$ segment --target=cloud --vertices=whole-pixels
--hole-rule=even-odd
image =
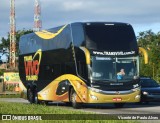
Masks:
[[[160,1],[158,0],[146,1],[148,0],[92,0],[40,0],[41,2],[41,14],[42,26],[44,29],[76,21],[107,21],[126,22],[130,23],[134,25],[138,25],[142,26],[153,25],[155,26],[156,23],[160,23],[160,10],[159,12],[160,5]],[[26,28],[26,29],[33,28],[34,6],[34,0],[15,0],[16,6],[16,23],[17,29],[21,29]],[[9,31],[9,19],[10,1],[8,0],[1,0],[0,9],[1,14],[0,21],[0,27],[2,31],[0,31],[0,36],[2,36]]]
[[[107,20],[116,21],[124,21],[126,20],[132,23],[153,23],[156,21],[157,23],[160,19],[160,16],[156,16],[160,14],[159,8],[160,6],[160,1],[158,0],[154,0],[151,2],[146,2],[146,0],[134,1],[136,0],[102,0],[99,2],[96,0],[80,0],[82,1],[76,0],[66,0],[68,1],[61,0],[57,1],[53,0],[54,1],[49,0],[45,0],[47,1],[43,4],[49,4],[53,7],[47,10],[52,10],[47,12],[47,13],[51,12],[54,13],[56,18],[59,18],[59,16],[66,18],[70,21],[73,20],[77,20],[79,19],[80,21],[85,20],[104,20],[109,21]],[[46,10],[46,9],[47,8],[43,9]],[[81,16],[81,20],[80,18]]]
[[[66,11],[68,11],[81,10],[83,7],[83,2],[81,1],[74,2],[70,1],[66,2],[65,1],[62,5]]]

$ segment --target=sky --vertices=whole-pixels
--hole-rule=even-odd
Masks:
[[[160,31],[160,0],[40,0],[41,4],[41,11],[42,29],[47,29],[73,22],[82,22],[97,21],[102,22],[100,21],[107,22],[121,22],[130,23],[133,27],[135,31],[136,35],[138,35],[140,31],[141,32],[146,31],[150,29],[154,32],[156,33]],[[34,0],[15,0],[16,22],[16,30],[28,29],[32,29],[33,28],[34,20]],[[9,22],[10,22],[9,18],[10,12],[10,0],[0,0],[0,40],[2,37],[6,37],[10,27]]]

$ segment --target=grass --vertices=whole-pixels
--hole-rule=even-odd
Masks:
[[[0,95],[0,98],[20,98],[22,96],[19,94],[2,94],[4,95]]]
[[[58,107],[59,106],[54,106],[54,108],[51,108],[51,106],[40,105],[32,104],[15,103],[4,102],[0,102],[0,114],[3,114],[1,113],[6,114],[74,114],[74,113],[78,114],[82,114],[82,112],[81,111],[77,111],[65,109]]]
[[[54,106],[50,106],[40,105],[30,104],[14,103],[4,102],[0,102],[0,114],[11,114],[24,115],[25,117],[25,113],[27,115],[39,115],[41,114],[43,119],[46,117],[53,118],[51,117],[55,117],[56,119],[54,122],[59,123],[76,123],[74,122],[83,123],[128,123],[132,122],[133,123],[138,123],[134,121],[118,120],[100,120],[99,115],[95,114],[76,110],[66,109],[62,107]],[[47,122],[52,122],[54,121],[48,120],[44,120],[42,121],[34,121],[36,123]],[[75,118],[76,117],[79,119],[81,118],[79,117],[83,117],[83,119],[82,120],[74,120],[71,118]],[[3,120],[3,123],[8,122],[14,122],[18,123],[19,121],[5,121],[5,122]],[[98,117],[99,120],[91,120],[92,118],[95,119],[95,117]],[[113,119],[116,117],[112,116],[105,115],[105,117],[113,117]],[[29,121],[20,121],[21,122],[21,123],[26,122],[28,123]],[[65,120],[61,120],[59,119],[63,119],[64,116]],[[89,116],[89,120],[84,120],[88,118]],[[71,120],[66,120],[66,119],[70,119]],[[46,115],[42,115],[43,114],[47,114]],[[30,121],[30,122],[34,122],[32,121]]]

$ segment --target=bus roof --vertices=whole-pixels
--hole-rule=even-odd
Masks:
[[[21,36],[19,44],[20,50],[20,54],[26,54],[35,52],[39,49],[42,49],[42,51],[50,50],[55,49],[65,48],[65,49],[69,48],[73,40],[74,45],[78,47],[84,45],[84,41],[86,41],[85,46],[89,49],[94,49],[107,50],[111,47],[115,46],[114,50],[116,49],[121,50],[125,50],[126,47],[130,46],[130,44],[126,45],[122,49],[118,47],[119,46],[119,42],[123,42],[125,39],[124,43],[128,42],[127,36],[128,37],[132,40],[136,40],[135,35],[133,29],[131,25],[127,23],[117,22],[76,22],[56,27],[45,30],[39,31],[41,32],[36,32],[28,34]],[[120,38],[122,38],[122,40],[118,42],[116,47],[112,42],[113,42],[110,37],[110,39],[105,39],[106,34],[102,35],[105,32],[97,30],[100,29],[94,26],[97,26],[101,28],[103,26],[102,30],[107,31],[105,27],[109,28],[108,33],[108,35],[113,34],[117,34],[119,39]],[[98,41],[95,42],[97,45],[95,48],[94,42],[89,40],[85,39],[88,37],[91,39],[94,38]],[[116,32],[112,32],[118,29],[117,28],[113,29],[109,29],[112,28],[119,26],[117,27],[125,27],[119,30],[121,31],[115,33]],[[113,35],[112,37],[116,42],[116,36]],[[137,42],[133,41],[132,44],[135,44],[134,47],[137,47],[135,43]],[[125,36],[121,37],[121,33]],[[105,46],[104,43],[108,43]],[[129,34],[124,34],[124,33],[128,33]],[[79,27],[76,25],[80,25]],[[129,28],[128,30],[125,28]],[[98,37],[102,36],[101,37],[101,38]],[[110,42],[107,41],[111,40],[110,41]]]

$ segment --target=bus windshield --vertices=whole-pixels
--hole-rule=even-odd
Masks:
[[[91,75],[92,80],[103,80],[113,81],[118,82],[116,81],[123,82],[130,80],[129,81],[133,79],[133,77],[138,75],[138,68],[137,64],[138,60],[138,57],[121,58],[117,58],[105,57],[92,56],[91,72],[90,76]]]

